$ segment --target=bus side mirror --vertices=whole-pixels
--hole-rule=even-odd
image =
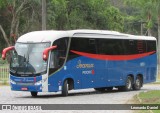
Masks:
[[[53,46],[50,46],[52,47],[46,48],[43,52],[43,60],[47,61],[45,60],[47,60],[49,55],[49,51],[50,51],[57,48],[57,45]]]
[[[15,49],[15,47],[14,46],[10,46],[10,47],[3,49],[2,54],[2,59],[5,60],[6,59],[6,55],[8,51]]]

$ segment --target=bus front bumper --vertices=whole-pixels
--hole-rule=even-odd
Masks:
[[[10,76],[10,82],[11,90],[20,91],[29,91],[42,92],[42,84],[43,80],[42,82],[42,76],[32,77],[18,77],[11,75]]]
[[[11,85],[11,90],[18,91],[29,91],[42,92],[42,85],[37,85],[39,86],[33,85],[27,85],[13,84],[11,82],[10,87]]]

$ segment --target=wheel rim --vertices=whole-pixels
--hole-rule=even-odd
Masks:
[[[69,86],[68,82],[66,87],[67,91],[69,90]]]
[[[127,89],[131,89],[131,80],[129,79],[128,78],[127,82],[126,86],[127,84]]]
[[[139,79],[136,79],[136,86],[139,87],[140,87],[140,83],[141,84]]]

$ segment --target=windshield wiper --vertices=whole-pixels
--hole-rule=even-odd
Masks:
[[[19,68],[23,67],[23,69],[26,61],[25,55],[25,53],[23,57],[20,58],[21,61],[21,58],[23,58],[23,61],[22,62],[18,61],[19,66],[16,66],[15,74],[18,74]],[[17,58],[18,58],[18,57],[17,56]]]

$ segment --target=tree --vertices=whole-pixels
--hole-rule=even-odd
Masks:
[[[141,18],[142,20],[145,14],[147,17],[147,19],[144,19],[147,21],[148,35],[151,35],[150,27],[151,28],[153,27],[153,23],[157,23],[158,27],[158,63],[160,63],[160,50],[159,52],[160,46],[160,1],[158,0],[136,0],[128,1],[130,0],[126,0],[124,1],[129,2],[133,5],[136,6],[136,5],[140,8],[141,8],[143,12],[141,12],[142,17]]]
[[[160,48],[160,1],[158,0],[152,0],[153,3],[155,7],[154,7],[156,10],[156,15],[158,27],[158,63],[160,63],[160,50],[159,52]]]
[[[30,16],[28,17],[32,17],[34,12],[34,8],[33,8],[32,4],[39,3],[35,0],[36,1],[32,0],[12,0],[14,1],[8,0],[4,0],[6,1],[1,1],[0,4],[0,8],[4,10],[5,14],[5,19],[4,17],[0,24],[0,30],[2,34],[4,39],[8,46],[9,46],[13,45],[16,39],[19,35],[19,27],[24,28],[24,26],[27,26],[28,28],[29,21],[22,18],[25,18],[23,17],[27,18],[28,14],[27,16],[28,12],[26,11],[30,11]],[[25,13],[25,17],[24,15]],[[7,26],[6,24],[7,22]]]
[[[0,29],[6,42],[7,42],[8,47],[9,46],[13,45],[13,40],[11,38],[13,38],[15,39],[17,34],[18,34],[19,20],[19,16],[22,11],[22,8],[23,10],[25,3],[26,5],[27,0],[22,1],[18,7],[16,7],[16,2],[15,0],[13,1],[6,1],[3,5],[5,4],[7,7],[8,13],[12,14],[11,15],[11,19],[12,17],[11,21],[11,25],[10,28],[11,26],[10,31],[9,36],[8,36],[7,35],[2,26],[3,25],[0,25]],[[8,38],[9,37],[10,37],[10,39]]]
[[[97,29],[112,30],[123,31],[123,18],[124,18],[121,12],[110,4],[109,0],[48,0],[47,3],[47,29],[56,29],[60,30],[77,29]],[[1,0],[0,3],[0,39],[2,39],[0,42],[4,47],[4,41],[7,46],[15,45],[14,44],[15,40],[21,35],[27,32],[35,30],[41,30],[41,0]]]
[[[49,26],[47,27],[50,29],[56,29],[61,30],[66,29],[66,25],[68,20],[67,9],[67,1],[65,0],[50,0],[52,1],[48,1],[48,6],[47,13],[48,17],[47,18]]]
[[[52,12],[50,10],[49,17],[49,23],[51,23],[50,26],[55,29],[95,29],[114,30],[123,31],[123,17],[121,13],[118,9],[114,7],[109,4],[109,0],[66,0],[52,0],[52,5],[50,5]]]
[[[154,11],[155,13],[154,3],[153,5],[153,0],[146,0],[148,1],[144,0],[125,0],[125,4],[127,5],[134,6],[136,8],[138,8],[138,12],[140,16],[139,17],[140,20],[145,22],[146,24],[147,31],[149,36],[151,36],[151,29],[153,26],[153,22],[155,15]]]

